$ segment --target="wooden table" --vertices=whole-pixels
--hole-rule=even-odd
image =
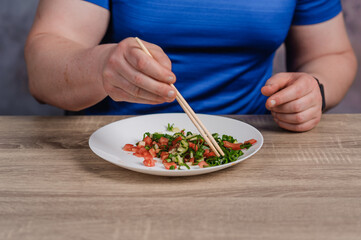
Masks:
[[[261,150],[251,158],[235,166],[214,173],[190,177],[158,177],[130,171],[108,163],[92,153],[88,146],[89,135],[103,125],[127,117],[123,116],[62,117],[0,116],[0,239],[48,239],[242,239],[361,239],[361,114],[348,115],[325,115],[317,128],[307,133],[292,133],[279,129],[269,116],[230,116],[251,124],[262,132],[265,142]]]

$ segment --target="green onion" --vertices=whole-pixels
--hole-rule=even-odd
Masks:
[[[172,124],[168,123],[167,130],[168,131],[173,131],[174,125],[175,124]]]
[[[143,139],[147,136],[151,137],[150,136],[152,135],[148,132],[147,132],[143,134]]]
[[[181,164],[180,165],[180,166],[184,166],[188,169],[189,169],[191,168],[187,165],[189,164],[183,163]]]

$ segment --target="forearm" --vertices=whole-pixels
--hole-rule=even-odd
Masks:
[[[93,105],[104,99],[107,95],[104,90],[102,82],[102,68],[107,56],[114,45],[101,45],[94,47],[88,47],[67,39],[50,34],[40,34],[29,39],[26,46],[25,55],[28,70],[29,80],[29,88],[34,97],[40,101],[68,110],[77,111]]]
[[[355,77],[357,69],[357,61],[355,55],[351,49],[341,53],[336,54],[332,54],[321,56],[308,62],[297,68],[290,67],[288,71],[300,72],[304,72],[314,76],[324,85],[325,96],[326,102],[326,109],[329,109],[337,105],[343,98],[350,87]]]

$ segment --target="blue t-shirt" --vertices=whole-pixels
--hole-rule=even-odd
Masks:
[[[341,10],[340,0],[277,0],[273,1],[261,0],[254,1],[246,0],[230,0],[226,1],[210,0],[86,0],[107,9],[111,12],[111,20],[103,43],[116,43],[128,37],[137,37],[160,46],[172,61],[172,69],[177,77],[176,87],[195,111],[199,113],[222,114],[263,114],[267,112],[265,107],[266,97],[261,94],[261,89],[267,79],[271,77],[274,54],[277,49],[284,41],[291,25],[300,25],[313,24],[329,20],[337,15]],[[115,102],[108,97],[100,103],[85,110],[86,114],[143,114],[167,112],[182,112],[177,102],[154,105],[137,104],[124,102]]]

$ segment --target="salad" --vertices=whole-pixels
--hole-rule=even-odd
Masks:
[[[144,158],[143,164],[148,167],[154,167],[157,160],[154,158],[160,158],[165,168],[169,170],[179,169],[183,166],[188,169],[192,166],[198,165],[201,168],[216,166],[236,161],[239,157],[243,155],[243,151],[248,149],[257,142],[254,138],[247,141],[240,143],[231,136],[225,135],[220,136],[218,133],[211,134],[226,155],[218,157],[210,148],[201,135],[190,132],[185,132],[184,128],[181,131],[172,124],[168,124],[167,131],[172,131],[172,134],[164,133],[144,133],[142,140],[133,145],[134,144],[126,144],[123,148],[124,151],[132,152],[134,156]]]

